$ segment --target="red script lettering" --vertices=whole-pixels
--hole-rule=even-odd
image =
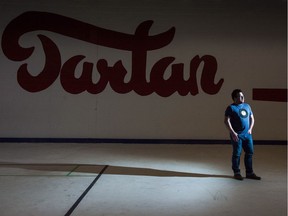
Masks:
[[[128,72],[120,60],[110,67],[106,59],[99,59],[94,62],[87,62],[84,55],[79,55],[73,56],[64,63],[61,59],[61,52],[55,43],[48,37],[40,33],[38,37],[41,42],[45,56],[45,63],[42,71],[36,77],[29,73],[27,64],[22,64],[19,68],[17,74],[17,79],[20,86],[24,89],[30,92],[37,92],[45,90],[53,84],[58,77],[64,90],[72,94],[78,94],[86,91],[92,94],[97,94],[102,92],[106,87],[108,83],[115,92],[123,94],[133,91],[142,96],[149,95],[154,92],[163,97],[167,97],[177,92],[184,97],[186,94],[197,95],[199,92],[197,80],[197,74],[200,64],[203,63],[200,85],[203,91],[208,94],[214,94],[218,93],[225,79],[221,79],[215,83],[215,78],[217,71],[217,63],[216,58],[210,55],[196,56],[190,61],[190,77],[186,81],[184,78],[184,63],[171,64],[175,61],[175,57],[165,57],[155,62],[150,72],[150,82],[146,80],[147,67],[146,69],[148,51],[160,49],[170,44],[174,37],[175,32],[175,28],[173,27],[166,31],[157,35],[150,36],[149,31],[154,21],[146,21],[140,24],[133,35],[105,29],[70,18],[55,14],[44,12],[26,12],[17,17],[8,24],[3,33],[2,38],[2,48],[3,52],[10,60],[17,61],[23,61],[29,58],[34,51],[34,47],[22,47],[19,43],[20,38],[26,33],[39,30],[49,31],[96,45],[131,52],[131,78],[128,83],[124,81]],[[93,83],[92,76],[95,66],[100,77],[97,83]],[[82,73],[80,77],[75,76],[76,67],[82,63]],[[168,69],[172,72],[169,78],[164,78],[164,74]]]

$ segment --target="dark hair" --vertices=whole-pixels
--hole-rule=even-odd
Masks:
[[[232,100],[235,100],[233,99],[237,98],[238,94],[243,91],[240,89],[237,89],[233,90],[233,91],[231,95],[232,96]]]

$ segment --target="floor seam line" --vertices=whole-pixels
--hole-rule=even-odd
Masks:
[[[77,168],[78,170],[79,165],[77,165],[65,176],[70,176]]]
[[[76,208],[82,200],[86,195],[99,179],[101,176],[105,171],[108,167],[108,165],[106,165],[100,172],[96,177],[86,189],[82,194],[76,201],[72,206],[67,212],[65,215],[66,216],[70,216],[72,213]]]

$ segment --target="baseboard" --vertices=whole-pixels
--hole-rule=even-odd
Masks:
[[[0,136],[0,143],[102,143],[137,144],[230,144],[230,140],[212,139],[140,139],[108,138],[17,138],[7,137],[1,138]],[[287,145],[287,140],[254,140],[254,145]]]

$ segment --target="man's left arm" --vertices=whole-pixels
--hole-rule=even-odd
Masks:
[[[254,126],[255,121],[254,116],[252,113],[250,116],[250,126],[248,132],[250,134],[252,134],[252,130]]]

